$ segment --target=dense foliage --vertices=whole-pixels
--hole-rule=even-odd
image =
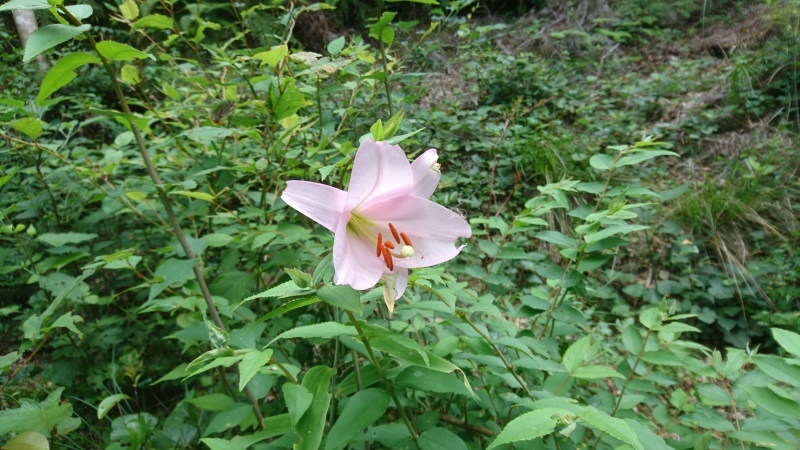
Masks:
[[[798,448],[800,437],[800,215],[798,66],[800,5],[796,0],[753,2],[666,0],[471,2],[201,2],[129,0],[119,3],[12,0],[0,6],[0,84],[0,448],[92,448],[328,449],[359,448],[647,449]],[[365,137],[399,143],[411,160],[429,148],[438,148],[442,178],[432,200],[461,214],[473,228],[464,250],[449,263],[411,271],[409,286],[390,314],[381,285],[363,292],[333,282],[333,234],[287,206],[280,196],[289,180],[310,180],[346,189],[358,146]],[[22,48],[12,32],[11,10],[36,10],[40,28]],[[40,75],[31,59],[47,54],[53,67]]]

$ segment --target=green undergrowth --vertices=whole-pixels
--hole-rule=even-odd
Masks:
[[[37,9],[44,38],[19,49],[14,36],[1,29],[0,160],[0,442],[5,448],[253,448],[655,449],[797,448],[800,430],[798,200],[797,2],[563,2],[520,2],[503,8],[533,10],[519,17],[487,18],[477,2],[444,2],[440,5],[381,3],[376,10],[354,1],[307,4],[137,2],[104,5],[14,0],[11,4]],[[380,287],[363,292],[332,283],[332,233],[296,213],[279,198],[288,180],[306,179],[345,189],[360,137],[370,134],[396,139],[410,158],[437,147],[443,176],[433,200],[465,216],[474,233],[459,256],[445,265],[412,271],[409,289],[389,314]],[[28,60],[46,53],[54,66],[42,77]],[[363,28],[353,11],[374,15]]]

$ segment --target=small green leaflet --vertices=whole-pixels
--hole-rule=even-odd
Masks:
[[[28,62],[38,55],[51,48],[57,45],[73,38],[89,30],[92,27],[88,24],[77,27],[59,24],[55,24],[46,26],[35,31],[31,34],[26,45],[23,60],[24,62]]]

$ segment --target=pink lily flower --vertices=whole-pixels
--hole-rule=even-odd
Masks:
[[[471,227],[460,215],[429,200],[440,179],[438,156],[435,149],[429,149],[410,164],[400,146],[366,139],[358,148],[354,161],[348,192],[327,185],[304,181],[288,181],[281,198],[289,205],[334,233],[333,261],[334,265],[334,283],[347,284],[358,290],[370,289],[384,278],[384,296],[391,312],[395,300],[404,294],[408,281],[408,269],[432,266],[455,258],[464,246],[454,246],[458,237],[471,237]]]

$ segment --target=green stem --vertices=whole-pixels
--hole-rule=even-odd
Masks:
[[[226,330],[212,298],[204,276],[200,259],[195,256],[188,242],[181,226],[174,212],[172,204],[163,187],[163,183],[154,166],[147,150],[144,139],[136,123],[131,120],[130,125],[136,141],[139,152],[143,159],[147,171],[155,186],[158,197],[164,208],[174,232],[187,258],[195,261],[193,269],[196,279],[206,303],[208,311],[217,326],[221,329]],[[129,115],[133,114],[119,83],[109,60],[96,49],[97,43],[91,33],[87,31],[86,35],[92,49],[98,54],[102,64],[110,79],[114,90],[124,112]],[[264,420],[257,399],[248,385],[245,389],[261,429],[264,430]],[[81,21],[74,16],[63,6],[59,7],[63,15],[76,26],[81,26]]]
[[[351,311],[346,311],[350,321],[356,329],[372,363],[375,367],[386,389],[392,398],[407,427],[416,446],[419,448],[418,440],[418,436],[397,395],[392,384],[387,377],[374,352],[370,344],[368,339],[360,325]]]

